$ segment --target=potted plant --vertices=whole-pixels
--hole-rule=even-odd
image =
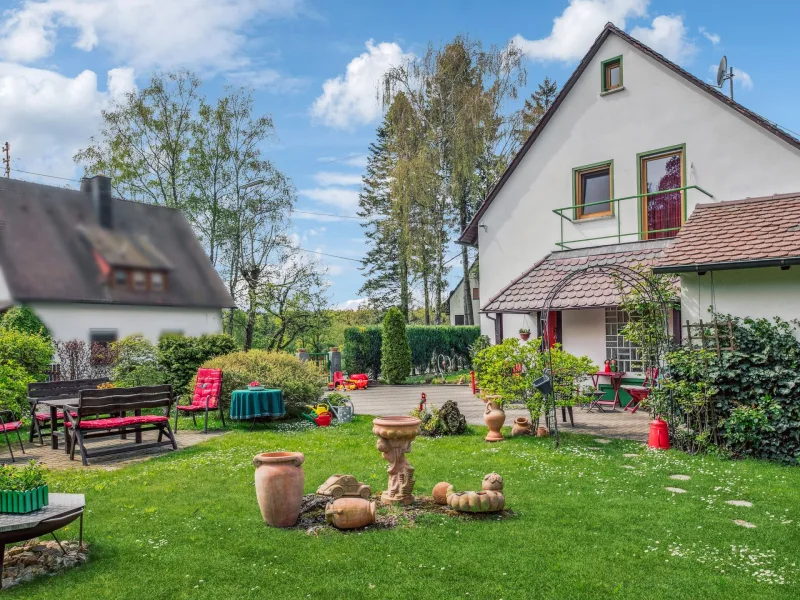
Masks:
[[[49,504],[49,496],[47,480],[48,472],[46,467],[32,460],[26,467],[15,467],[11,465],[0,465],[0,512],[4,513],[23,514],[38,510]]]
[[[519,331],[520,338],[522,341],[526,341],[530,338],[531,332],[529,328],[520,328]]]

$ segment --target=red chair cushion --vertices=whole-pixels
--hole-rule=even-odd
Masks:
[[[181,411],[187,411],[191,412],[200,411],[205,411],[205,404],[194,404],[189,405],[177,405],[176,408]],[[213,406],[209,408],[214,408]]]
[[[13,422],[9,422],[4,424],[0,424],[0,431],[4,431],[6,432],[19,430],[22,426],[22,421],[15,421]]]
[[[50,421],[50,413],[36,413],[35,418],[39,421]],[[56,415],[57,419],[63,419],[65,414],[61,411],[57,411]],[[77,413],[72,411],[71,412],[72,417],[77,417]]]
[[[218,406],[222,382],[222,371],[217,369],[211,369],[201,368],[198,371],[193,397],[191,405],[205,410],[207,405],[209,409],[216,409]]]
[[[168,421],[168,417],[156,415],[145,415],[143,416],[121,417],[115,417],[81,421],[79,425],[79,429],[104,429],[115,428],[132,425],[159,423]],[[65,426],[71,427],[73,423],[67,422]]]

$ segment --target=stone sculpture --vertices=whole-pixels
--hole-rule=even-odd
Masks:
[[[369,486],[358,481],[351,475],[336,474],[329,477],[318,489],[316,494],[329,496],[335,499],[346,497],[359,497],[365,499],[369,499],[371,495],[371,490]]]
[[[465,430],[467,425],[465,416],[461,413],[456,402],[449,400],[442,405],[439,414],[439,418],[447,435],[455,435],[462,434]]]
[[[414,469],[406,459],[405,454],[411,452],[411,443],[420,433],[420,419],[414,417],[400,416],[390,416],[373,419],[373,433],[378,436],[377,447],[384,459],[388,461],[389,485],[388,490],[381,495],[381,502],[385,504],[402,504],[407,505],[413,503]]]
[[[498,512],[504,509],[505,503],[504,493],[502,493],[503,485],[503,478],[498,473],[489,473],[484,478],[482,484],[483,491],[479,492],[472,491],[456,493],[452,484],[446,489],[446,503],[452,509],[461,512]],[[439,483],[436,488],[443,484]]]

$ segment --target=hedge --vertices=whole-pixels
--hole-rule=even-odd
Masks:
[[[236,348],[233,338],[225,334],[208,334],[195,337],[186,337],[178,335],[168,335],[161,338],[156,349],[159,367],[166,372],[168,382],[172,384],[175,395],[179,395],[188,391],[188,387],[198,368],[209,359],[234,352]]]
[[[407,326],[406,331],[411,349],[412,370],[416,373],[425,373],[434,370],[433,357],[442,354],[454,358],[454,369],[465,368],[470,365],[469,347],[480,337],[480,326]],[[375,380],[380,376],[382,333],[382,326],[370,326],[368,327],[351,327],[344,330],[344,345],[342,350],[343,368],[349,373],[366,373]]]

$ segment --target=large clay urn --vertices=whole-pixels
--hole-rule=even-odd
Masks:
[[[515,419],[511,434],[512,436],[531,435],[532,433],[532,426],[530,420],[526,417],[519,417]]]
[[[304,480],[304,473],[301,465],[304,461],[304,454],[295,452],[270,452],[258,454],[254,458],[252,463],[256,466],[255,477],[255,485],[258,502],[263,519],[268,525],[276,527],[290,527],[296,524],[300,512],[303,494]]]
[[[414,469],[406,459],[405,454],[411,452],[411,443],[420,433],[421,420],[415,417],[401,416],[390,416],[373,419],[373,433],[378,436],[377,449],[381,452],[384,459],[388,461],[389,485],[388,490],[382,493],[380,501],[384,504],[394,504],[398,503],[406,505],[413,503]]]
[[[484,420],[489,430],[487,435],[484,440],[490,442],[502,441],[504,438],[501,432],[506,416],[500,404],[489,398],[486,403],[486,407],[484,416]],[[499,398],[497,397],[489,397],[492,398]]]

